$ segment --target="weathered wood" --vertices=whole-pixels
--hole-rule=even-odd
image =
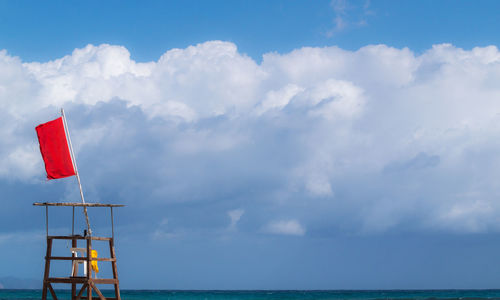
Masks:
[[[50,269],[50,259],[48,259],[46,258],[51,256],[52,240],[47,238],[47,243],[46,256],[45,263],[44,278],[43,283],[42,300],[46,300],[47,298],[47,291],[49,282],[48,281]]]
[[[47,282],[54,283],[69,283],[82,284],[91,281],[97,284],[115,284],[119,283],[119,279],[107,278],[94,278],[90,279],[90,280],[85,277],[52,277],[47,279]]]
[[[83,261],[87,259],[84,257],[66,257],[52,256],[50,257],[45,257],[45,259],[56,260],[61,260],[78,261]]]
[[[42,295],[42,300],[46,300],[47,298],[47,291],[48,289],[47,284],[49,284],[45,281],[43,282]]]
[[[45,202],[36,202],[32,204],[35,206],[62,206],[83,207],[123,207],[126,205],[119,204],[115,204],[95,203],[81,203],[57,202],[53,203]]]
[[[88,284],[88,283],[85,282],[82,286],[78,294],[75,299],[76,300],[80,300],[81,296],[82,296],[83,292],[86,288]]]
[[[116,260],[116,258],[102,258],[96,257],[98,258],[91,258],[91,261],[100,261],[111,262],[115,262]]]
[[[119,280],[118,279],[102,278],[93,278],[92,281],[96,284],[118,284],[119,282]]]
[[[87,279],[93,278],[91,273],[92,272],[91,265],[90,256],[91,258],[91,248],[92,248],[91,244],[91,240],[87,239],[86,242],[86,248],[87,254],[86,258],[87,264],[86,262],[87,274]],[[90,289],[90,286],[89,287]]]
[[[108,241],[112,239],[109,237],[97,237],[91,236],[93,237],[87,237],[86,239],[96,240],[103,241]]]
[[[47,285],[52,296],[53,300],[58,300],[58,299],[54,290],[53,289],[52,285],[49,282]]]
[[[78,261],[82,261],[87,260],[87,257],[65,257],[53,256],[48,258],[51,260],[61,260]],[[98,258],[92,258],[91,256],[90,260],[93,261],[110,261],[108,262],[116,261],[116,259],[114,258],[102,258],[96,257]],[[46,258],[47,260],[47,257]]]
[[[89,283],[94,290],[95,290],[98,295],[100,299],[101,300],[106,300],[106,299],[97,287],[93,282],[89,282]]]
[[[76,289],[76,285],[75,283],[71,283],[71,300],[75,300]],[[72,239],[72,248],[76,248],[77,246],[77,241],[76,239]],[[73,227],[74,225],[74,207],[73,209]],[[76,253],[72,253],[72,257],[76,258]],[[75,273],[70,274],[73,276],[77,276],[77,274]],[[72,268],[73,266],[73,261],[72,263]],[[73,271],[73,268],[72,269]]]
[[[113,211],[113,207],[110,207],[111,217],[111,223],[112,235],[113,240],[114,238],[114,222]]]
[[[109,240],[110,253],[110,257],[115,259],[115,261],[111,261],[112,267],[113,278],[117,281],[116,282],[114,285],[115,293],[115,297],[119,300],[121,300],[119,285],[117,267],[116,262],[116,255],[114,247],[114,239],[110,239],[112,240]]]
[[[87,287],[87,300],[92,300],[92,292],[91,283],[89,280]]]
[[[48,206],[46,206],[46,215],[45,213],[46,217],[46,236],[48,236]]]
[[[84,277],[52,277],[47,279],[47,281],[51,283],[70,283],[81,284],[87,282],[87,279]]]
[[[112,238],[108,237],[99,237],[91,236],[93,237],[88,236],[84,237],[85,236],[81,236],[75,235],[77,236],[49,236],[46,238],[52,239],[74,240],[72,239],[80,240],[86,240],[90,239],[93,240],[108,241]]]
[[[75,212],[75,207],[72,207],[72,237],[74,234],[74,228]]]

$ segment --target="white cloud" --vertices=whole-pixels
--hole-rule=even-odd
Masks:
[[[163,218],[160,222],[156,229],[155,229],[151,235],[152,239],[160,240],[165,239],[169,239],[174,238],[179,236],[179,233],[175,233],[168,229],[168,220],[167,218]]]
[[[367,25],[367,20],[368,16],[375,14],[373,10],[370,9],[370,0],[366,0],[360,5],[360,1],[336,0],[331,0],[330,5],[333,11],[334,15],[333,21],[334,27],[325,33],[327,37],[332,37],[337,33],[345,30],[350,27],[358,27]]]
[[[156,62],[138,63],[132,60],[127,48],[112,45],[88,46],[62,58],[44,63],[27,63],[0,50],[0,181],[34,184],[44,182],[44,171],[34,131],[36,125],[56,117],[60,106],[65,106],[82,177],[91,197],[98,200],[103,190],[111,189],[125,201],[137,199],[157,203],[213,201],[223,215],[235,206],[232,201],[251,201],[252,205],[240,202],[236,205],[255,208],[247,216],[270,215],[278,211],[298,216],[310,231],[320,232],[327,227],[350,232],[382,232],[390,229],[477,231],[500,230],[500,221],[494,216],[500,213],[499,194],[500,159],[497,154],[500,150],[500,52],[493,46],[464,50],[448,44],[437,45],[417,56],[408,48],[397,49],[382,45],[370,45],[353,52],[334,47],[297,49],[287,54],[267,53],[260,64],[238,52],[236,45],[228,42],[211,41],[182,49],[170,49]],[[230,218],[237,226],[236,214]]]
[[[274,234],[292,235],[303,236],[306,232],[302,225],[297,221],[295,220],[283,220],[279,221],[274,221],[266,225],[264,229],[266,232]]]
[[[39,230],[33,230],[31,231],[19,231],[7,233],[0,233],[0,246],[4,246],[11,245],[14,243],[23,243],[25,244],[29,242],[45,240],[46,236],[45,232],[43,232]]]
[[[227,212],[228,215],[230,219],[230,223],[228,227],[228,229],[233,230],[235,230],[238,222],[245,211],[242,209],[235,209]]]
[[[293,97],[305,89],[293,84],[289,84],[277,91],[273,90],[267,92],[264,100],[257,106],[256,112],[259,116],[271,109],[281,109],[287,105]]]

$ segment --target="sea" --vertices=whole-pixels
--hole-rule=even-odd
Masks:
[[[185,300],[190,299],[197,300],[205,299],[209,300],[230,299],[254,299],[258,300],[277,299],[317,299],[321,300],[332,299],[354,299],[358,300],[377,299],[500,299],[500,290],[361,290],[341,290],[315,291],[283,290],[275,291],[271,290],[253,291],[225,291],[221,290],[211,291],[207,291],[197,290],[193,291],[185,290],[121,290],[121,298],[124,300],[161,300],[165,299],[180,300]],[[41,290],[18,290],[0,289],[0,300],[41,299]],[[58,299],[71,299],[70,290],[56,290]],[[112,291],[105,291],[102,293],[106,296],[112,297]]]

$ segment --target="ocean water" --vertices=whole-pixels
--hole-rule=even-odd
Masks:
[[[200,299],[255,299],[259,300],[276,299],[317,299],[321,300],[332,299],[354,299],[358,300],[377,299],[500,299],[500,290],[391,290],[369,291],[258,291],[172,291],[161,290],[157,291],[143,290],[122,290],[121,295],[123,300],[149,300],[176,299],[183,300],[192,299],[196,300]],[[42,290],[0,290],[0,300],[20,299],[41,299]],[[59,299],[70,299],[70,291],[66,290],[55,290]],[[112,296],[114,294],[110,291],[104,291],[104,295]]]
[[[354,299],[358,300],[375,299],[500,299],[500,290],[395,290],[353,291],[342,290],[340,291],[273,291],[269,290],[263,291],[203,291],[149,290],[122,290],[121,295],[123,300],[160,300],[164,299],[183,300],[192,299],[196,300],[201,299],[213,300],[224,299],[254,299],[258,300],[277,299],[317,299],[321,300],[332,299]],[[41,299],[41,290],[9,290],[5,289],[0,291],[0,300]],[[70,291],[66,290],[55,290],[59,299],[70,299]],[[104,295],[113,296],[112,291],[104,291]]]

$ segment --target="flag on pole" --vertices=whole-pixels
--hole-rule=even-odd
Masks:
[[[76,173],[71,156],[62,117],[57,118],[57,119],[38,125],[36,129],[40,146],[40,150],[44,161],[48,180],[68,177],[76,175]]]

